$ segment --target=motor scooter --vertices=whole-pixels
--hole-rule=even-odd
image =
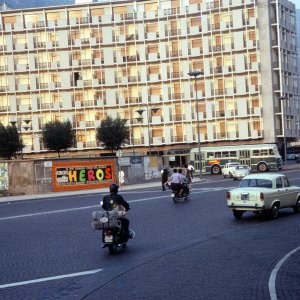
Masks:
[[[120,218],[125,217],[127,211],[115,209],[111,211],[96,211],[92,212],[92,217],[93,219],[92,226],[94,230],[102,230],[102,248],[108,248],[110,254],[116,254],[117,250],[126,248],[128,240],[134,238],[135,234],[133,230],[129,229],[129,235],[124,232]]]
[[[171,196],[175,204],[176,203],[177,203],[181,200],[188,201],[190,197],[190,191],[188,185],[189,184],[183,183],[181,188],[173,189],[171,187]]]

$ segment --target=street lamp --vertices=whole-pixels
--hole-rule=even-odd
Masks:
[[[139,109],[135,111],[140,115],[140,117],[136,119],[140,122],[142,121],[142,119],[141,115],[146,111],[147,111],[147,116],[148,132],[149,149],[149,154],[151,157],[151,149],[150,132],[150,125],[149,114],[149,110],[152,112],[156,113],[156,112],[161,109],[159,108],[152,108],[148,109],[148,107],[145,108],[147,109]]]
[[[284,96],[282,96],[278,98],[281,102],[282,121],[283,135],[283,139],[284,139],[283,143],[284,149],[284,163],[286,166],[287,162],[287,152],[286,137],[285,114],[284,107],[285,109],[284,101],[288,99]]]
[[[188,74],[189,76],[194,77],[194,87],[196,95],[196,108],[197,126],[198,145],[199,164],[199,174],[200,180],[202,177],[202,165],[201,156],[200,137],[200,130],[199,119],[198,106],[197,87],[197,77],[205,74],[201,71],[195,70],[194,71],[190,71]]]

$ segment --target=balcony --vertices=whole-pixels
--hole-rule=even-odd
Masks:
[[[186,115],[184,114],[178,114],[174,115],[170,115],[170,121],[176,121],[174,122],[178,121],[182,121],[186,120]]]
[[[141,80],[140,76],[131,76],[127,78],[128,82],[130,83],[137,82]]]
[[[173,29],[168,31],[167,29],[165,32],[165,36],[176,36],[181,34],[181,30],[179,29]]]
[[[170,72],[167,74],[167,78],[170,79],[175,79],[180,78],[184,75],[183,74],[182,72]]]
[[[171,136],[171,142],[175,143],[180,142],[184,142],[186,140],[186,136]]]
[[[213,91],[215,96],[220,96],[224,95],[224,89],[214,89]]]
[[[182,56],[182,51],[180,50],[176,50],[174,51],[169,51],[171,52],[167,53],[167,56],[168,58],[173,57],[177,57]]]
[[[9,91],[9,87],[7,86],[0,86],[0,92],[4,92]]]
[[[178,6],[177,8],[174,8],[164,9],[163,14],[164,12],[164,16],[167,16],[177,14],[179,10]]]
[[[127,56],[123,56],[123,62],[133,62],[140,61],[140,58],[138,53],[137,55]]]
[[[41,63],[37,63],[36,66],[40,69],[47,69],[51,67],[51,63],[49,62],[39,62]]]
[[[225,117],[225,112],[223,111],[216,111],[215,114],[216,117],[219,118]]]

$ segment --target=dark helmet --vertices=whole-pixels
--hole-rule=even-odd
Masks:
[[[116,184],[111,184],[109,188],[111,193],[118,193],[119,186]]]

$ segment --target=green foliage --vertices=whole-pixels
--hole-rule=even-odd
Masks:
[[[42,130],[42,141],[45,148],[52,151],[56,151],[60,158],[60,152],[69,148],[74,147],[76,140],[76,134],[74,129],[72,129],[72,125],[70,121],[61,122],[57,120],[55,121],[51,121],[45,124]]]
[[[1,122],[0,125],[0,157],[4,158],[5,159],[10,159],[23,149],[24,146],[21,138],[20,137],[16,126],[8,125],[6,128]]]
[[[121,118],[112,119],[112,117],[108,116],[107,119],[103,120],[100,125],[97,129],[96,136],[97,141],[101,144],[100,145],[107,149],[111,150],[111,153],[112,151],[121,149],[123,145],[125,145],[129,143],[129,139],[130,133],[129,128],[125,125],[126,123],[126,119],[119,119]]]

